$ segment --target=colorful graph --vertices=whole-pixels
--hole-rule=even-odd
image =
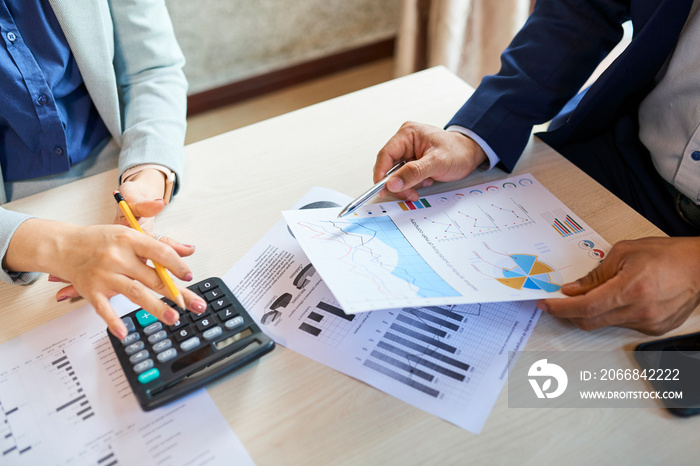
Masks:
[[[529,254],[510,254],[509,256],[515,266],[511,268],[501,268],[503,278],[496,278],[497,281],[509,287],[519,290],[525,288],[525,289],[542,290],[546,292],[554,292],[560,289],[561,285],[552,282],[552,274],[556,272],[552,267],[545,263],[538,260],[538,256]]]
[[[432,207],[428,200],[424,198],[420,198],[417,202],[406,201],[398,202],[399,207],[404,211],[414,210]]]
[[[317,270],[325,270],[340,277],[336,283],[354,297],[351,301],[343,304],[347,311],[353,312],[352,302],[365,302],[370,299],[381,305],[381,301],[414,296],[431,297],[458,296],[458,292],[442,279],[420,255],[397,227],[390,217],[376,217],[372,218],[298,223],[307,239],[326,243],[323,254],[312,259]]]
[[[543,214],[543,216],[551,225],[554,230],[562,237],[570,237],[586,230],[575,220],[568,214],[562,210],[558,209],[557,210]]]

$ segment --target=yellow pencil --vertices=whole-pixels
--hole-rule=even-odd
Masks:
[[[182,296],[165,268],[161,265],[155,262],[153,262],[156,271],[165,286],[171,295],[170,297],[180,308],[185,309],[185,304]],[[119,206],[126,218],[132,228],[144,234],[145,233],[136,219],[127,203],[119,191],[115,191],[113,194]]]

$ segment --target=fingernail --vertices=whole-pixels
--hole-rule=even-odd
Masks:
[[[388,180],[386,185],[389,190],[394,192],[402,190],[402,189],[404,185],[403,181],[399,178],[397,177],[393,177]]]
[[[546,303],[539,301],[541,302],[537,302],[537,306],[541,311],[545,312],[549,312],[549,308]]]
[[[562,289],[571,290],[575,290],[581,287],[581,283],[579,281],[576,281],[568,283],[562,285]]]
[[[57,302],[65,301],[66,300],[70,298],[70,296],[61,296],[57,298]]]
[[[183,244],[184,247],[192,249],[195,249],[195,246],[193,245],[187,244]]]
[[[190,281],[193,279],[193,274],[191,273],[187,273],[187,274],[184,279],[184,280],[189,282]]]
[[[120,341],[127,337],[127,333],[126,328],[121,327],[116,329],[115,330],[114,328],[113,333],[117,339],[118,338]]]
[[[180,317],[179,313],[173,309],[170,309],[164,312],[163,319],[164,319],[166,324],[171,325],[175,324],[179,319]]]
[[[49,275],[48,280],[50,282],[60,282],[61,280],[55,276]]]
[[[206,309],[206,304],[202,301],[198,299],[197,299],[192,302],[192,309],[196,312],[200,313],[205,311]]]

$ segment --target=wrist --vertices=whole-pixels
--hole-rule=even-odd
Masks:
[[[146,193],[149,199],[165,199],[167,181],[164,173],[158,170],[150,168],[145,168],[129,175],[130,176],[123,178],[122,185],[129,183],[135,183],[142,187],[141,189]]]
[[[458,141],[459,145],[463,148],[462,153],[470,166],[468,168],[470,173],[489,161],[489,158],[483,148],[469,136],[457,131],[448,132]]]
[[[168,168],[157,164],[144,164],[132,167],[124,172],[121,177],[121,184],[128,182],[137,182],[142,183],[149,188],[149,192],[153,193],[153,198],[162,198],[166,204],[170,202],[172,195],[176,178],[175,173]]]
[[[11,239],[2,264],[5,270],[16,272],[36,272],[61,273],[55,267],[70,247],[65,244],[65,239],[70,238],[77,234],[76,226],[56,221],[33,218],[22,223],[15,231]]]

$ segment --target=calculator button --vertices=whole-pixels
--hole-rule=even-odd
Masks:
[[[161,322],[156,322],[152,324],[151,324],[144,328],[144,331],[145,335],[150,335],[162,329],[164,327],[163,326]]]
[[[148,342],[152,345],[166,338],[167,334],[165,330],[160,331],[148,337]]]
[[[142,350],[145,346],[143,341],[138,341],[129,345],[125,348],[125,352],[127,355],[131,355],[136,352]]]
[[[175,348],[170,348],[165,351],[162,352],[157,355],[157,360],[158,358],[159,362],[163,363],[177,356],[177,352]]]
[[[204,294],[205,299],[210,302],[215,300],[215,299],[219,298],[224,294],[221,290],[217,288]]]
[[[217,337],[223,333],[221,327],[217,326],[205,331],[203,334],[204,339],[207,340],[211,340]]]
[[[196,314],[192,312],[189,312],[190,320],[191,318],[192,322],[196,321],[210,315],[208,308],[206,310],[200,314]]]
[[[149,354],[149,352],[148,351],[144,349],[130,356],[129,360],[132,364],[136,364],[142,361],[147,358],[148,358]]]
[[[205,293],[217,287],[215,281],[211,280],[207,280],[202,282],[198,285],[198,290],[199,288],[200,292]]]
[[[121,342],[124,346],[127,346],[139,340],[140,338],[140,334],[136,332],[127,335]]]
[[[165,339],[156,343],[152,346],[152,349],[157,353],[161,352],[171,347],[173,342],[169,339]]]
[[[226,307],[231,305],[230,301],[225,297],[216,300],[211,303],[212,308],[214,311],[218,311]]]
[[[179,329],[173,334],[175,338],[178,342],[181,342],[191,337],[194,333],[194,332],[193,328],[188,326],[189,327],[184,327]]]
[[[134,371],[138,374],[143,372],[154,367],[154,362],[151,358],[141,362],[133,366]]]
[[[180,320],[179,320],[173,325],[168,327],[172,331],[174,331],[179,328],[186,324],[187,324],[188,321],[187,321],[186,317],[181,315]]]
[[[226,308],[226,309],[219,311],[216,313],[220,320],[223,321],[227,320],[233,317],[237,314],[231,309],[233,308]]]
[[[143,373],[138,376],[138,379],[141,384],[146,384],[156,379],[160,376],[159,370],[157,368],[153,368]]]
[[[244,321],[243,317],[242,316],[238,316],[225,322],[224,324],[227,330],[231,330],[243,325]]]
[[[136,312],[135,316],[141,327],[146,327],[153,323],[157,322],[157,318],[144,310],[140,310]]]
[[[126,327],[127,331],[127,333],[130,333],[135,331],[135,326],[132,318],[127,316],[128,317],[123,317],[122,320]]]
[[[188,351],[200,345],[200,341],[198,337],[193,337],[189,339],[184,341],[180,344],[180,348],[184,351]]]
[[[203,331],[207,328],[213,325],[216,322],[211,318],[213,317],[206,317],[196,323],[196,327],[201,331]]]

